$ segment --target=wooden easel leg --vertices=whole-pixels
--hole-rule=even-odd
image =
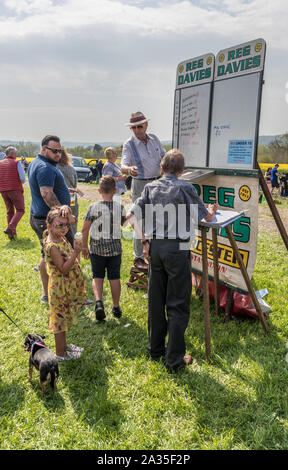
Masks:
[[[211,347],[210,324],[210,306],[209,299],[208,268],[207,245],[207,236],[205,227],[201,227],[202,247],[202,287],[203,295],[204,317],[205,339],[205,347],[206,359],[209,360],[211,351]]]
[[[259,178],[259,182],[264,194],[267,201],[272,214],[279,231],[287,250],[288,250],[288,237],[287,232],[284,226],[278,211],[276,207],[272,196],[266,183],[261,170],[258,163],[257,162]]]
[[[214,277],[214,293],[215,307],[215,311],[216,315],[220,315],[220,306],[219,285],[219,280],[218,259],[218,253],[217,234],[217,230],[216,228],[212,228],[213,253],[213,257]]]
[[[233,305],[233,299],[234,293],[233,289],[227,288],[227,294],[225,310],[225,320],[223,321],[227,322],[230,321],[231,317],[231,313]]]
[[[256,310],[259,316],[262,325],[264,330],[268,333],[269,329],[267,325],[257,298],[255,293],[251,282],[239,251],[235,240],[229,225],[228,224],[225,228],[228,237],[232,248],[234,252],[242,274],[246,284],[248,290]]]

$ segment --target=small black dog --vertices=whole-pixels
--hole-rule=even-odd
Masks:
[[[55,355],[52,352],[45,344],[43,340],[44,340],[45,336],[36,334],[29,334],[25,339],[24,345],[24,349],[30,352],[29,363],[29,380],[32,380],[33,366],[40,371],[40,385],[43,393],[45,393],[46,387],[47,382],[50,382],[51,387],[54,392],[56,387],[56,383],[59,376],[58,362]]]

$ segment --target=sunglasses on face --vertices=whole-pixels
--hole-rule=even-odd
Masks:
[[[54,228],[59,229],[66,227],[64,228],[70,228],[70,224],[68,223],[56,223],[52,225]]]
[[[52,152],[53,154],[60,153],[61,153],[62,150],[60,149],[53,149],[49,147],[46,146],[46,148]]]
[[[131,129],[142,129],[143,127],[143,125],[138,125],[136,126],[132,126]]]

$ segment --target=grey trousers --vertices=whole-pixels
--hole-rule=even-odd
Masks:
[[[164,356],[167,368],[176,370],[179,367],[183,365],[183,359],[186,350],[184,337],[185,331],[188,325],[190,313],[190,302],[192,286],[190,252],[189,250],[183,250],[179,249],[180,242],[176,240],[151,240],[150,253],[151,258],[149,268],[148,293],[148,328],[149,338],[148,353],[152,359],[157,359]],[[168,340],[166,350],[165,347],[165,340],[168,333]]]
[[[138,180],[135,178],[132,179],[131,192],[131,198],[133,203],[140,197],[144,188],[149,181]],[[142,258],[143,260],[143,252],[141,239],[136,238],[134,234],[133,242],[134,254],[135,259],[136,258]]]

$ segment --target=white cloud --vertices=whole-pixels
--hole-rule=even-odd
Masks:
[[[280,133],[285,126],[287,111],[285,84],[288,78],[285,66],[287,46],[286,41],[287,16],[285,0],[276,0],[272,3],[260,0],[122,0],[2,0],[0,7],[0,34],[2,74],[0,80],[2,110],[0,124],[2,138],[34,138],[50,131],[72,140],[90,139],[125,139],[128,130],[121,124],[129,118],[130,113],[139,109],[149,115],[154,131],[166,140],[171,135],[176,67],[180,61],[208,52],[216,53],[221,49],[262,36],[267,42],[267,52],[265,76],[266,83],[263,91],[261,128],[263,133]]]
[[[53,6],[53,4],[51,0],[4,0],[4,5],[8,8],[13,11],[17,14],[25,13],[26,14],[33,14],[42,13],[49,8]]]
[[[22,37],[27,35],[40,34],[53,37],[62,36],[74,29],[82,29],[92,26],[106,25],[111,31],[115,30],[126,32],[133,30],[135,34],[145,35],[150,34],[158,35],[170,33],[192,37],[199,34],[215,34],[221,36],[236,36],[242,40],[264,37],[274,47],[286,49],[286,43],[287,11],[286,0],[275,0],[271,2],[263,2],[263,0],[253,0],[249,2],[242,0],[225,0],[202,2],[197,5],[189,1],[156,3],[156,7],[142,7],[139,2],[125,4],[120,1],[102,0],[68,0],[56,4],[50,0],[5,0],[5,6],[11,9],[12,15],[0,21],[1,35],[2,40],[15,36]]]

